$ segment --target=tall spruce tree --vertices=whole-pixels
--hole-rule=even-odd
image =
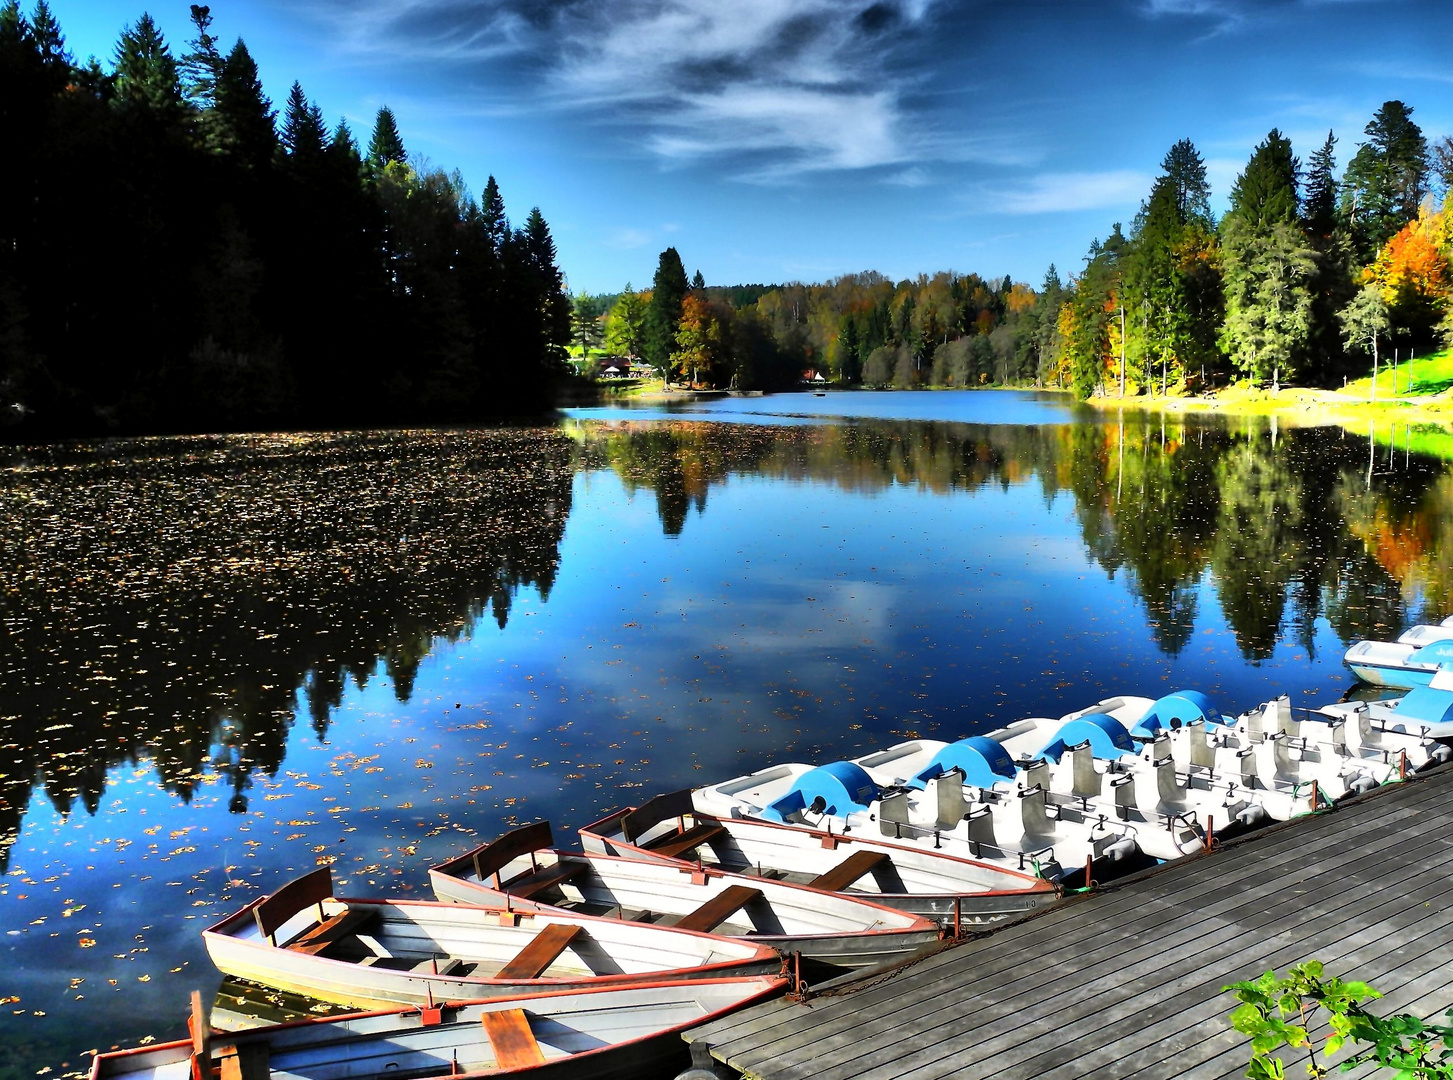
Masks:
[[[1194,374],[1216,359],[1215,339],[1221,315],[1219,262],[1209,207],[1209,187],[1204,163],[1190,140],[1179,140],[1162,161],[1163,171],[1137,216],[1123,264],[1126,341],[1124,345],[1127,382],[1165,394],[1170,385]]]
[[[309,102],[300,84],[295,81],[290,90],[284,113],[281,141],[289,156],[298,165],[305,165],[320,161],[327,142],[328,135],[319,110]]]
[[[183,112],[183,101],[177,64],[160,30],[149,14],[143,14],[134,26],[124,27],[116,52],[115,81],[116,101],[122,107],[140,111],[161,122],[179,119]]]
[[[645,358],[664,379],[669,380],[671,355],[675,348],[684,299],[690,288],[680,255],[674,247],[669,247],[659,255],[658,266],[653,279],[652,296],[647,308],[645,344]]]
[[[61,28],[45,0],[37,0],[30,21],[30,36],[50,90],[54,93],[64,89],[68,83],[73,61],[67,49]]]
[[[557,250],[546,221],[538,207],[533,207],[517,237],[517,244],[524,254],[531,314],[537,321],[535,332],[538,350],[534,355],[547,373],[561,370],[571,336],[571,318],[573,306],[564,286],[564,278],[557,264]]]
[[[210,33],[212,18],[209,6],[192,4],[190,8],[190,17],[197,34],[188,44],[190,51],[182,57],[179,67],[185,92],[193,105],[200,109],[210,109],[215,103],[215,95],[225,62],[217,46],[217,38]]]
[[[256,64],[240,37],[225,59],[215,87],[212,131],[217,151],[230,156],[243,170],[267,169],[275,155],[278,143],[274,111],[263,91]]]
[[[1173,145],[1162,161],[1162,171],[1169,183],[1178,219],[1183,224],[1197,221],[1209,227],[1213,224],[1209,202],[1210,188],[1204,161],[1190,139],[1181,139]]]
[[[407,156],[394,114],[387,106],[383,106],[377,112],[375,124],[368,150],[368,165],[376,172],[382,172],[390,162],[407,162]]]
[[[511,232],[503,201],[495,176],[489,175],[480,204],[481,226],[487,241],[497,258],[500,254]]]
[[[1229,209],[1222,223],[1226,289],[1226,311],[1221,343],[1237,368],[1258,385],[1269,383],[1274,387],[1295,375],[1296,367],[1304,358],[1311,327],[1311,279],[1316,268],[1315,251],[1309,244],[1298,217],[1298,165],[1289,140],[1274,128],[1256,150],[1232,189]]]
[[[1335,172],[1335,136],[1330,130],[1324,143],[1309,159],[1302,216],[1307,231],[1312,238],[1330,237],[1337,223],[1337,182]]]
[[[1320,382],[1329,379],[1341,365],[1346,341],[1337,315],[1352,298],[1356,290],[1352,261],[1353,253],[1349,233],[1339,214],[1334,135],[1330,130],[1323,144],[1310,158],[1302,210],[1302,221],[1310,244],[1316,252],[1316,269],[1309,284],[1312,295],[1311,324],[1308,337],[1306,373]]]
[[[1407,223],[1417,216],[1419,205],[1428,191],[1428,154],[1426,141],[1418,125],[1411,120],[1413,109],[1397,99],[1385,102],[1364,129],[1367,138],[1350,161],[1342,181],[1341,208],[1350,225],[1359,257],[1365,262]]]

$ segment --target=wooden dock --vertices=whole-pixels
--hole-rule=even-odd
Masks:
[[[1309,959],[1324,960],[1328,974],[1368,981],[1386,994],[1372,1008],[1440,1018],[1453,1004],[1453,769],[1447,767],[1336,809],[1259,832],[1214,852],[1067,902],[974,940],[956,942],[926,960],[845,986],[802,1004],[779,999],[690,1032],[687,1038],[733,1068],[762,1080],[929,1080],[936,1077],[1055,1080],[1086,1077],[1146,1080],[1242,1078],[1250,1051],[1225,1018],[1235,1002],[1223,985]],[[1289,1075],[1304,1073],[1303,1062],[1284,1052]]]

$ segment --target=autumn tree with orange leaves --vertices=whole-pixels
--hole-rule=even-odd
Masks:
[[[722,327],[708,300],[698,292],[694,291],[686,295],[682,303],[681,318],[675,338],[677,347],[671,355],[672,365],[695,387],[699,379],[709,377],[721,358],[723,339]]]
[[[1446,211],[1430,212],[1425,207],[1415,219],[1407,224],[1382,247],[1373,263],[1363,271],[1363,280],[1376,286],[1387,308],[1394,328],[1412,337],[1415,346],[1425,346],[1430,343],[1432,333],[1448,313],[1450,296],[1453,291],[1453,275],[1449,265],[1447,218]]]

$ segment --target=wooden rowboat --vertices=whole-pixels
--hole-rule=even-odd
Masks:
[[[628,1080],[667,1073],[689,1060],[681,1031],[782,991],[783,977],[755,977],[654,983],[627,988],[553,992],[526,997],[304,1020],[227,1035],[215,1034],[194,1020],[192,1039],[97,1055],[92,1064],[89,1080],[413,1080],[417,1078],[521,1076],[567,1080]]]
[[[987,924],[1035,910],[1058,900],[1059,892],[1052,883],[1024,872],[862,834],[848,834],[746,818],[715,817],[695,811],[690,789],[656,797],[640,807],[620,811],[579,830],[585,852],[707,867],[789,882],[864,899],[928,918],[946,927]]]
[[[335,899],[327,867],[293,881],[204,931],[203,938],[213,962],[224,973],[324,1000],[365,1009],[506,997],[556,990],[622,986],[655,981],[773,973],[781,967],[780,955],[766,945],[683,930],[640,925],[565,912],[519,911],[422,901]]]
[[[866,968],[893,962],[939,941],[939,925],[909,913],[872,902],[865,897],[823,893],[799,884],[723,872],[717,869],[553,850],[549,822],[539,822],[516,830],[429,870],[436,897],[442,901],[545,910],[561,909],[749,939],[806,960],[839,968]]]

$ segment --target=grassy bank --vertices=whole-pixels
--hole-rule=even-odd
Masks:
[[[1446,350],[1400,364],[1396,370],[1380,366],[1375,386],[1371,373],[1338,389],[1285,387],[1275,391],[1239,383],[1210,394],[1196,396],[1119,398],[1112,396],[1091,399],[1090,404],[1102,408],[1130,407],[1155,410],[1216,412],[1241,416],[1276,415],[1291,422],[1314,425],[1333,424],[1365,429],[1367,423],[1398,422],[1442,428],[1453,422],[1453,350]]]

